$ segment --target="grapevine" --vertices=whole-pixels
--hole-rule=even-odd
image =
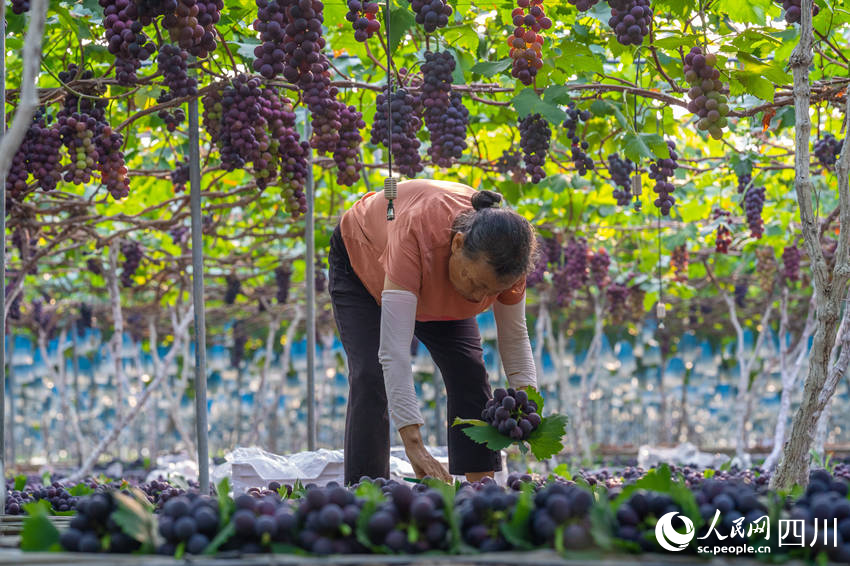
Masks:
[[[701,131],[708,131],[712,138],[719,140],[722,136],[722,130],[728,123],[726,116],[729,111],[726,96],[722,94],[723,84],[720,78],[720,71],[714,67],[718,61],[715,54],[704,54],[700,47],[696,46],[685,56],[685,63],[684,70],[685,78],[691,87],[687,92],[691,100],[688,105],[688,110],[698,116],[697,128]]]

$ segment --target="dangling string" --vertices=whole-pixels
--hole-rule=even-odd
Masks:
[[[386,0],[385,24],[387,59],[387,93],[386,97],[387,117],[387,138],[388,160],[388,170],[389,176],[384,179],[384,195],[388,202],[387,207],[387,220],[392,221],[395,217],[395,213],[393,205],[393,201],[397,196],[397,179],[393,178],[392,165],[392,93],[393,93],[391,69],[390,36],[390,0]]]

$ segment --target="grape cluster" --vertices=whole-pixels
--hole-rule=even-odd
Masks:
[[[58,128],[49,126],[52,117],[44,114],[44,108],[39,108],[34,117],[32,122],[18,151],[24,156],[26,172],[32,174],[38,185],[42,190],[47,191],[53,190],[61,179],[61,166],[60,151],[62,143]]]
[[[715,246],[716,252],[725,254],[727,253],[732,242],[732,235],[728,225],[731,220],[731,212],[730,212],[717,207],[712,211],[713,221],[721,220],[717,227],[716,240],[716,244]]]
[[[157,60],[158,67],[163,74],[163,82],[167,89],[163,89],[158,99],[158,103],[164,103],[177,98],[197,95],[197,82],[195,78],[189,76],[187,64],[188,52],[173,44],[164,44],[160,49]],[[165,121],[168,131],[173,132],[178,124],[184,122],[186,118],[185,113],[181,108],[170,110],[165,108],[159,111],[158,116]]]
[[[546,269],[547,269],[548,259],[546,253],[539,253],[536,258],[534,268],[526,277],[526,285],[531,288],[536,286],[544,281]],[[543,249],[544,241],[542,237],[538,236],[538,248],[542,250]]]
[[[133,287],[133,277],[141,262],[143,255],[142,245],[134,241],[126,241],[121,243],[121,251],[125,258],[122,271],[121,282],[124,287]]]
[[[448,549],[451,535],[446,515],[445,502],[441,493],[423,484],[412,489],[400,483],[390,482],[381,489],[389,499],[380,505],[369,519],[366,528],[369,539],[372,544],[385,546],[394,552],[419,553],[431,551],[444,551]],[[410,532],[415,532],[419,535],[413,541]]]
[[[461,536],[465,543],[483,552],[489,552],[509,550],[513,547],[505,538],[500,529],[500,524],[506,522],[513,515],[513,511],[517,501],[517,493],[510,491],[506,492],[489,478],[484,478],[491,481],[482,481],[481,486],[477,489],[472,485],[465,486],[458,491],[455,498],[456,510],[460,519]]]
[[[712,138],[719,140],[722,136],[722,128],[726,127],[728,121],[726,117],[729,111],[726,96],[722,94],[723,84],[720,78],[720,71],[714,67],[718,61],[715,54],[705,54],[699,46],[694,46],[686,56],[684,70],[685,78],[691,87],[687,92],[691,100],[688,104],[688,110],[700,117],[696,127],[701,131],[708,131]]]
[[[170,175],[175,192],[182,192],[186,190],[186,185],[190,179],[189,162],[178,162]]]
[[[79,498],[73,496],[58,482],[54,482],[49,486],[34,487],[27,485],[21,490],[11,489],[15,486],[7,484],[7,494],[5,506],[5,513],[11,515],[19,515],[25,513],[22,505],[41,500],[47,501],[55,512],[66,512],[74,510]]]
[[[111,514],[118,508],[111,492],[105,491],[79,500],[76,505],[77,515],[71,520],[70,528],[61,533],[59,542],[65,551],[73,552],[94,553],[105,551],[112,553],[130,553],[140,548],[140,543],[124,533],[119,525],[112,519]]]
[[[237,320],[233,326],[233,345],[230,352],[230,359],[231,367],[238,369],[240,366],[245,354],[245,349],[249,336],[244,322]]]
[[[310,146],[306,141],[290,146],[281,165],[281,176],[280,183],[282,190],[282,194],[285,199],[285,209],[295,218],[307,212],[307,199],[304,190],[308,166],[306,158],[310,151]]]
[[[377,106],[371,134],[371,143],[375,145],[380,144],[388,146],[388,132],[387,115],[388,105],[391,112],[392,134],[392,145],[391,152],[399,171],[409,177],[413,177],[423,169],[418,151],[420,144],[417,134],[421,126],[421,121],[419,114],[421,109],[418,100],[404,88],[399,88],[388,97],[386,86],[383,92],[377,96]]]
[[[99,0],[99,4],[103,9],[103,22],[106,32],[106,39],[109,52],[115,56],[116,78],[120,85],[132,85],[137,81],[136,72],[141,67],[141,63],[150,57],[156,50],[155,46],[143,31],[143,25],[139,18],[139,13],[134,0]]]
[[[175,245],[181,245],[185,243],[189,240],[190,232],[190,227],[183,225],[173,227],[169,232]]]
[[[739,194],[744,194],[747,189],[751,186],[752,182],[752,178],[751,174],[745,174],[741,175],[737,175],[738,184],[737,186],[737,190]]]
[[[426,33],[433,33],[436,29],[448,26],[449,17],[452,13],[452,9],[446,0],[409,0],[411,7],[415,14],[415,19],[416,23],[423,26]]]
[[[70,164],[64,175],[64,180],[78,185],[90,182],[94,167],[98,161],[98,151],[94,142],[95,130],[98,122],[94,117],[76,112],[65,115],[64,110],[59,112],[57,119],[57,125],[62,143],[68,148],[70,159]]]
[[[27,186],[27,181],[28,175],[26,163],[26,154],[21,147],[13,154],[9,172],[6,177],[6,190],[8,190],[13,198],[18,198],[20,194],[26,190]]]
[[[619,324],[625,319],[627,312],[627,301],[629,294],[629,289],[625,284],[618,282],[614,282],[606,288],[606,303],[608,312],[612,320],[615,324]]]
[[[230,305],[234,304],[235,301],[241,291],[241,281],[236,275],[232,274],[226,277],[226,289],[224,299],[225,304]]]
[[[574,102],[570,102],[566,111],[567,117],[562,125],[567,129],[567,136],[571,141],[571,156],[574,164],[580,176],[584,176],[589,171],[595,168],[593,160],[586,152],[589,146],[588,142],[581,140],[577,134],[577,129],[580,122],[586,122],[591,118],[591,114],[589,110],[578,110]]]
[[[512,10],[512,17],[515,28],[508,41],[510,48],[509,55],[512,60],[512,76],[528,86],[532,84],[538,71],[542,66],[542,53],[543,37],[539,32],[551,28],[552,22],[550,18],[546,17],[543,8],[543,0],[517,0],[517,7]]]
[[[601,248],[591,255],[590,254],[589,265],[590,279],[598,288],[603,289],[609,285],[611,281],[609,274],[609,270],[611,262],[609,254],[604,248]]]
[[[456,65],[454,58],[449,51],[433,53],[429,51],[425,53],[425,62],[422,66],[423,80],[419,102],[424,111],[424,122],[430,134],[431,142],[428,152],[434,164],[445,167],[451,166],[452,160],[460,158],[467,146],[465,140],[469,114],[460,95],[451,91],[452,75]]]
[[[101,127],[95,142],[98,147],[98,163],[102,182],[114,199],[124,198],[129,195],[129,183],[128,170],[126,166],[122,149],[123,137],[112,129],[110,125],[106,124]]]
[[[12,9],[13,13],[19,15],[29,11],[31,6],[30,4],[30,0],[12,0]]]
[[[482,419],[492,426],[496,427],[501,434],[509,436],[514,440],[527,440],[531,432],[540,425],[541,419],[537,412],[538,406],[533,400],[529,400],[526,391],[517,391],[512,388],[496,388],[493,393],[493,398],[488,400],[482,414]]]
[[[683,283],[687,282],[688,280],[689,253],[686,244],[683,244],[673,249],[670,261],[674,274],[673,278],[676,282]]]
[[[600,1],[598,0],[568,0],[570,4],[575,6],[581,12],[587,11],[591,9],[595,5]]]
[[[546,176],[544,169],[551,139],[551,129],[547,121],[539,114],[530,114],[521,120],[519,125],[520,135],[520,145],[523,151],[525,167],[525,171],[531,176],[532,182],[536,184]]]
[[[169,31],[170,38],[190,54],[203,59],[216,48],[215,25],[219,21],[223,7],[223,0],[177,0],[175,10],[166,14],[162,21],[163,26]]]
[[[782,256],[783,266],[783,276],[786,281],[798,281],[800,278],[800,271],[801,253],[799,249],[796,245],[792,245],[784,247]]]
[[[589,512],[593,502],[593,497],[590,492],[578,486],[557,482],[552,482],[536,492],[534,498],[534,509],[530,517],[532,539],[535,544],[552,546],[560,528],[564,548],[572,550],[584,549],[591,545],[592,541],[590,534],[590,519]]]
[[[649,178],[655,180],[655,185],[653,190],[658,196],[654,201],[654,205],[659,208],[662,215],[668,216],[672,207],[675,203],[675,199],[671,193],[676,189],[668,179],[674,175],[678,165],[677,161],[678,156],[675,150],[676,147],[674,142],[668,140],[667,143],[670,155],[669,158],[659,159],[651,163],[650,167]]]
[[[521,183],[525,183],[525,173],[522,164],[522,153],[518,150],[514,150],[508,149],[503,151],[502,155],[496,160],[496,170],[504,175],[510,175],[513,182]]]
[[[193,493],[168,499],[163,506],[158,523],[158,531],[165,541],[156,550],[159,555],[174,555],[181,542],[185,547],[185,551],[191,554],[201,554],[215,536],[219,526],[219,513],[217,501],[212,498]]]
[[[103,273],[102,267],[100,261],[94,258],[88,258],[86,264],[87,268],[93,275],[101,276]]]
[[[347,21],[351,22],[354,30],[355,30],[354,37],[357,42],[366,42],[372,35],[380,30],[380,23],[375,19],[379,9],[378,3],[364,0],[347,0],[348,11],[345,17]]]
[[[611,8],[611,16],[608,22],[609,27],[615,32],[618,42],[623,45],[641,45],[645,36],[648,35],[652,20],[652,10],[650,6],[650,0],[618,0],[614,1],[608,0]]]
[[[783,8],[785,11],[785,19],[788,24],[800,23],[801,18],[801,0],[782,0]],[[812,17],[816,16],[819,12],[819,7],[815,1],[813,4],[813,10]]]
[[[556,302],[561,306],[566,306],[572,299],[577,291],[587,285],[589,278],[589,271],[588,260],[589,250],[585,238],[572,238],[564,248],[564,264],[553,276],[553,282],[556,293]]]
[[[751,186],[744,195],[742,206],[746,214],[748,224],[753,237],[759,239],[762,235],[764,231],[764,223],[762,217],[762,212],[765,200],[765,187],[759,187]]]
[[[287,302],[289,293],[290,281],[292,272],[290,267],[286,265],[282,265],[275,269],[275,281],[277,289],[276,294],[276,298],[279,304],[284,304]]]
[[[826,168],[832,168],[835,164],[843,146],[843,140],[838,140],[831,134],[827,133],[823,138],[817,140],[814,145],[814,152],[819,162]]]
[[[80,337],[84,336],[86,330],[92,328],[93,318],[93,311],[91,306],[83,302],[80,306],[80,318],[76,322],[76,326],[78,334]]]
[[[307,490],[291,518],[287,516],[284,526],[300,526],[297,537],[298,545],[318,555],[340,554],[363,552],[364,548],[353,533],[363,504],[351,492],[335,484],[334,486],[322,488],[315,487]],[[278,536],[280,536],[280,516],[282,512],[278,509]]]
[[[636,169],[634,163],[628,158],[624,159],[620,158],[618,154],[612,154],[608,156],[608,170],[615,185],[619,186],[613,191],[613,195],[616,199],[619,206],[626,206],[632,201],[631,184],[631,175]]]
[[[805,522],[805,541],[800,531],[789,537],[789,544],[808,546],[813,543],[814,554],[825,552],[831,561],[846,563],[850,562],[850,513],[850,501],[848,501],[848,483],[839,479],[835,479],[824,469],[810,471],[809,482],[804,495],[795,501],[790,511],[790,520]],[[838,533],[832,533],[833,518],[837,519]],[[825,519],[828,526],[826,533],[822,533]],[[838,545],[833,544],[833,539],[837,539]],[[818,536],[810,538],[816,531]]]
[[[319,63],[314,64],[312,75],[302,75],[300,83],[303,99],[306,103],[311,113],[311,122],[313,134],[310,141],[310,145],[321,153],[333,153],[339,142],[339,132],[341,125],[339,114],[342,105],[336,102],[337,88],[330,85],[329,63],[325,56],[321,54]]]
[[[746,305],[746,298],[749,286],[746,280],[739,282],[734,285],[734,297],[736,305],[740,308],[744,308]]]
[[[351,186],[360,180],[360,172],[363,165],[360,161],[360,145],[363,140],[359,130],[366,126],[361,113],[353,106],[346,106],[343,102],[338,102],[338,115],[340,124],[339,133],[339,140],[333,152],[333,158],[337,166],[337,182],[346,186]]]
[[[766,246],[761,246],[756,251],[757,263],[756,272],[760,289],[771,295],[776,281],[776,275],[778,268],[774,251],[772,247]]]
[[[293,3],[286,1],[279,2],[275,0],[257,0],[257,17],[253,23],[254,30],[260,32],[260,45],[255,46],[254,53],[253,69],[267,79],[272,79],[288,70],[287,79],[294,83],[300,76],[298,65],[308,56],[316,62],[318,61],[318,52],[314,52],[314,42],[321,33],[321,22],[314,26],[313,34],[315,38],[308,43],[309,51],[305,51],[299,44],[294,41],[295,27],[292,23],[291,34],[287,32],[290,22],[287,17],[286,8]],[[287,69],[286,64],[294,61],[296,65]],[[295,6],[296,10],[300,15],[300,7]]]

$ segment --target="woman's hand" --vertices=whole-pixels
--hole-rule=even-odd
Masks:
[[[452,478],[444,466],[431,456],[425,447],[421,437],[419,425],[410,425],[399,429],[405,449],[406,454],[416,474],[417,478],[422,478],[428,476],[436,478],[447,483],[452,483]]]

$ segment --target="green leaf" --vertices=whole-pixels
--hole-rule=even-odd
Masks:
[[[388,551],[384,546],[374,544],[369,537],[368,532],[368,523],[371,517],[385,498],[380,487],[370,483],[362,483],[355,491],[356,496],[366,500],[358,516],[355,528],[355,534],[358,541],[373,552],[378,553],[385,553]]]
[[[525,88],[517,95],[511,101],[517,113],[519,118],[524,118],[530,114],[535,113],[535,109],[541,101],[532,88]]]
[[[40,500],[36,502],[24,504],[23,507],[28,516],[24,518],[21,536],[20,548],[24,551],[40,552],[55,551],[60,551],[59,541],[60,533],[54,524],[49,520],[50,505],[47,500]]]
[[[716,473],[715,470],[711,469],[705,469],[703,473],[704,478],[708,479],[713,477]]]
[[[471,72],[480,74],[486,77],[491,77],[504,71],[511,67],[512,60],[509,58],[496,61],[482,61],[477,63],[471,68]]]
[[[542,414],[544,406],[544,400],[543,396],[539,393],[537,389],[529,385],[522,389],[525,391],[528,396],[529,401],[533,401],[537,406],[537,410],[538,414]]]
[[[565,105],[572,101],[569,93],[569,89],[563,85],[553,85],[545,88],[543,95],[543,100],[553,104],[561,104]]]
[[[15,476],[14,486],[14,490],[20,491],[26,488],[27,481],[27,477],[23,474]],[[72,495],[76,495],[73,492]]]
[[[656,48],[665,49],[674,49],[680,47],[692,47],[697,44],[696,38],[692,35],[678,34],[676,35],[654,40],[653,44]]]
[[[52,485],[52,480],[51,475],[49,471],[45,471],[42,475],[42,482],[45,487],[48,487]]]
[[[231,516],[235,509],[235,504],[233,500],[230,496],[230,483],[229,479],[226,475],[216,487],[220,520],[220,527],[223,527],[229,523]]]
[[[624,135],[625,148],[624,149],[625,156],[635,162],[639,161],[641,158],[652,159],[669,158],[669,149],[663,138],[657,134],[642,133],[636,134],[629,132]]]
[[[229,521],[217,534],[203,552],[204,555],[214,555],[222,545],[226,543],[235,533],[235,524]]]
[[[592,113],[596,116],[614,115],[622,128],[629,128],[630,126],[629,122],[618,106],[611,103],[611,102],[601,99],[592,102],[590,109]]]
[[[562,439],[566,432],[566,424],[568,419],[565,415],[553,414],[542,419],[540,426],[529,434],[528,440],[532,453],[537,460],[544,460],[560,452],[563,448]]]
[[[82,496],[89,495],[95,493],[95,490],[91,488],[85,483],[80,483],[71,487],[68,491],[70,495],[75,496]]]
[[[524,484],[511,517],[511,521],[505,521],[500,523],[500,530],[508,542],[516,548],[522,550],[530,550],[534,548],[534,544],[531,542],[530,521],[530,517],[534,507],[532,486],[528,484]]]
[[[119,525],[125,534],[142,544],[141,553],[153,552],[156,546],[157,521],[153,511],[153,507],[147,500],[143,492],[135,488],[131,488],[129,494],[117,491],[113,495],[118,508],[111,514],[111,518]]]
[[[477,419],[464,419],[456,418],[451,426],[468,425],[463,431],[468,437],[477,443],[484,444],[491,450],[498,451],[508,447],[514,442],[511,438],[501,434],[495,427]]]
[[[712,8],[717,13],[726,15],[734,21],[750,24],[756,23],[762,25],[766,24],[766,11],[771,7],[771,0],[750,0],[746,1],[736,0],[718,0],[717,6]]]
[[[745,71],[739,71],[732,74],[741,84],[746,92],[768,102],[773,102],[775,88],[773,83],[757,73],[753,73]]]
[[[566,463],[561,463],[552,470],[552,473],[556,475],[569,481],[573,479],[571,474]]]
[[[390,38],[390,52],[394,54],[401,40],[410,28],[415,25],[415,17],[411,11],[405,7],[391,7],[390,12],[391,21]]]

